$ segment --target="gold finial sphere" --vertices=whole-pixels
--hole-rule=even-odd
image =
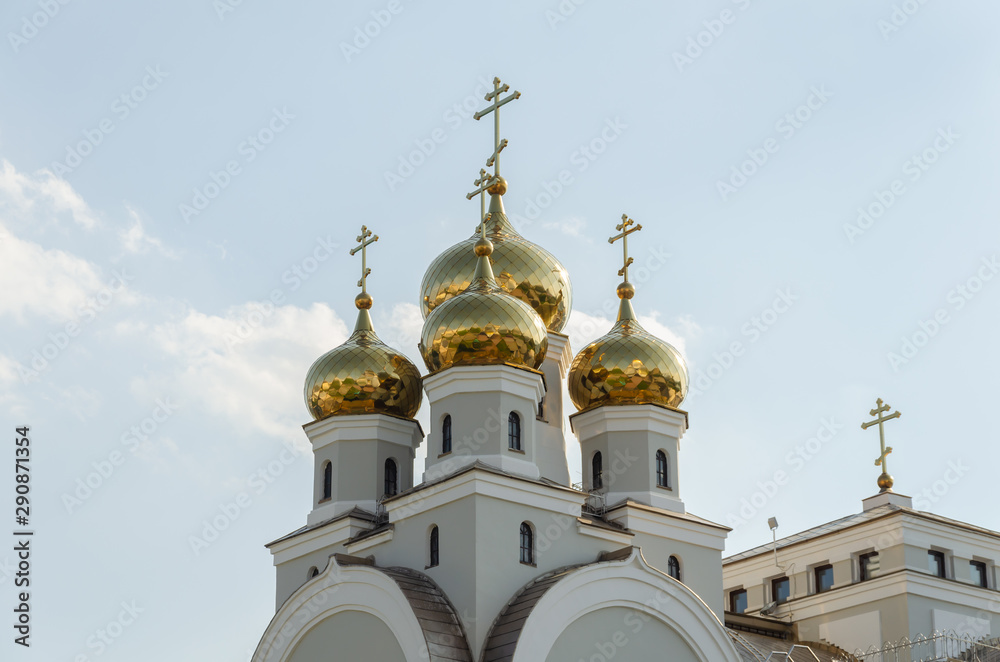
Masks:
[[[371,295],[366,292],[361,292],[356,296],[355,301],[355,305],[359,310],[364,309],[371,309],[373,302]]]
[[[633,285],[626,281],[620,284],[617,288],[617,294],[620,299],[632,299],[635,293],[635,289]]]
[[[894,483],[894,480],[892,476],[884,472],[877,478],[877,484],[881,491],[883,492],[891,490]]]
[[[498,176],[493,183],[486,191],[491,195],[504,195],[507,191],[507,182],[505,178]]]
[[[481,257],[492,255],[494,247],[493,244],[490,240],[481,238],[475,243],[474,248],[476,256]]]

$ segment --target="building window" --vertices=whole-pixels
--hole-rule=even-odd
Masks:
[[[429,567],[436,567],[439,563],[439,530],[437,526],[433,526],[430,533],[429,544]]]
[[[538,406],[537,418],[544,419],[544,412],[545,400],[544,395],[540,400]]]
[[[833,587],[834,581],[833,566],[828,564],[814,568],[815,586],[815,593],[821,593],[829,590]]]
[[[521,441],[521,423],[519,415],[515,412],[510,412],[508,419],[509,448],[513,450],[522,450]]]
[[[986,563],[978,561],[971,561],[970,565],[972,581],[975,585],[985,588],[989,587],[987,567]]]
[[[332,498],[332,462],[327,461],[323,467],[323,485],[322,500],[326,500]]]
[[[592,489],[597,490],[601,489],[603,486],[603,475],[602,456],[601,452],[596,452],[593,457],[592,462]]]
[[[656,464],[656,475],[657,487],[670,488],[669,479],[669,473],[667,457],[664,451],[660,450],[656,452],[655,460]]]
[[[747,591],[742,589],[733,591],[730,594],[730,610],[732,613],[741,614],[745,612],[748,606],[747,595]]]
[[[314,566],[309,569],[308,574],[308,578],[310,579],[316,577],[319,573],[318,568]]]
[[[681,573],[679,560],[674,556],[670,556],[668,560],[668,574],[672,577],[678,581],[681,581]]]
[[[782,603],[788,600],[790,596],[790,582],[788,577],[782,577],[771,580],[771,591],[772,601],[778,603]]]
[[[452,421],[450,415],[446,415],[442,423],[442,432],[441,453],[446,454],[452,452]]]
[[[534,565],[533,542],[533,533],[531,527],[527,522],[523,522],[520,526],[520,562],[523,564]]]
[[[876,575],[879,568],[879,556],[878,552],[871,552],[859,555],[859,581],[866,581],[872,578]]]
[[[943,552],[935,550],[928,550],[928,557],[929,567],[931,574],[941,578],[946,578],[945,554]]]
[[[392,496],[396,494],[398,490],[398,475],[396,462],[391,458],[386,460],[384,472],[384,494],[387,496]]]

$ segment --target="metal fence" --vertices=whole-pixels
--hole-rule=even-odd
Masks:
[[[904,638],[897,642],[888,642],[879,648],[874,646],[865,651],[858,649],[855,653],[855,657],[862,662],[944,662],[948,661],[971,662],[1000,662],[1000,642],[996,639],[985,639],[959,634],[953,631],[937,631],[928,636],[921,635],[913,639]]]

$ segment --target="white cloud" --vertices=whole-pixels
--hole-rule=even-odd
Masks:
[[[401,352],[416,364],[419,369],[424,373],[424,365],[418,351],[418,346],[423,326],[423,318],[418,306],[411,303],[397,303],[392,308],[389,319],[376,322],[375,327],[376,333],[382,341],[391,347]]]
[[[592,244],[593,239],[589,235],[582,232],[586,227],[586,222],[578,217],[570,217],[559,221],[549,221],[543,222],[542,227],[545,229],[554,229],[568,236],[576,238],[580,238]]]
[[[19,172],[4,158],[0,163],[0,210],[13,215],[21,221],[26,218],[41,222],[52,221],[57,214],[68,212],[74,222],[86,229],[93,229],[98,223],[95,214],[68,182],[56,176],[48,169],[39,170],[33,175],[27,175]]]
[[[142,219],[138,211],[126,203],[126,208],[133,223],[127,229],[120,231],[120,237],[123,246],[128,253],[137,254],[147,254],[151,248],[155,250],[165,257],[172,259],[179,258],[175,252],[164,246],[161,239],[148,235],[145,231]]]
[[[214,416],[223,416],[240,433],[261,433],[284,439],[301,437],[299,427],[310,419],[301,396],[307,370],[314,360],[346,339],[349,330],[344,322],[326,304],[315,304],[307,310],[293,306],[269,307],[254,301],[228,309],[221,317],[190,310],[180,319],[158,325],[147,333],[155,347],[173,359],[174,371],[137,379],[132,385],[136,394],[147,398],[167,394],[182,402],[182,406],[194,405]]]

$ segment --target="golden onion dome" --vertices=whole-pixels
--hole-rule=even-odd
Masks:
[[[422,382],[418,369],[410,360],[381,341],[374,332],[369,311],[373,299],[365,292],[361,292],[355,302],[359,310],[357,323],[353,332],[346,342],[323,355],[312,364],[305,379],[304,395],[307,407],[315,420],[337,415],[384,413],[413,419],[422,402]]]
[[[464,291],[443,301],[432,310],[425,320],[421,335],[420,350],[428,370],[436,372],[455,365],[506,364],[537,369],[543,361],[548,341],[547,330],[541,318],[530,305],[504,291],[495,281],[489,259],[494,246],[490,241],[480,238],[468,251],[477,257],[474,276]]]
[[[487,238],[494,244],[494,251],[490,258],[497,283],[503,290],[530,305],[541,318],[547,329],[558,332],[565,327],[571,311],[572,293],[569,274],[559,261],[546,250],[522,237],[514,228],[504,210],[501,196],[506,190],[506,181],[499,177],[499,182],[488,190],[491,195],[486,224]],[[423,278],[420,291],[422,312],[425,318],[435,309],[449,299],[464,291],[471,285],[470,277],[476,266],[472,248],[480,235],[475,235],[447,249],[432,262]]]
[[[592,342],[577,354],[569,370],[568,388],[571,399],[579,411],[603,405],[656,404],[674,408],[680,405],[687,393],[688,379],[686,364],[678,351],[674,347],[644,330],[637,321],[630,300],[634,294],[634,287],[626,281],[617,288],[621,303],[617,322],[606,335]]]

